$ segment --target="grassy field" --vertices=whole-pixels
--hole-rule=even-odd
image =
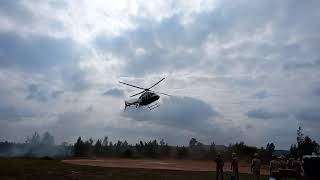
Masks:
[[[23,159],[0,159],[0,180],[14,180],[18,179],[25,180],[62,180],[71,179],[71,177],[77,177],[81,180],[104,180],[108,179],[115,180],[176,180],[180,179],[187,180],[215,180],[215,172],[191,172],[179,171],[157,170],[134,169],[116,168],[110,168],[87,166],[66,164],[56,160]],[[241,174],[240,177],[241,180],[253,180],[253,177],[249,174]],[[225,174],[225,179],[228,180],[230,179],[230,174]],[[269,178],[267,176],[263,176],[260,180],[266,180]]]

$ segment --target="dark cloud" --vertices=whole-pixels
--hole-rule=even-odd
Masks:
[[[57,121],[55,124],[51,125],[50,129],[57,138],[58,139],[68,139],[68,140],[72,139],[72,140],[77,138],[77,136],[84,135],[89,133],[89,131],[92,131],[93,127],[90,127],[86,126],[87,121],[90,119],[89,114],[91,113],[85,110],[82,112],[67,111],[57,116]]]
[[[301,121],[313,122],[314,123],[319,123],[320,117],[320,107],[318,105],[314,105],[316,106],[302,108],[295,114],[296,118]]]
[[[84,111],[88,113],[89,113],[94,111],[94,107],[91,105]]]
[[[0,120],[7,120],[7,121],[20,119],[20,115],[17,113],[15,108],[11,106],[8,106],[4,107],[0,107]]]
[[[34,22],[34,17],[33,13],[26,8],[21,2],[23,1],[21,0],[16,0],[12,1],[0,1],[0,15],[1,17],[5,17],[11,20],[12,21],[18,22],[20,24],[32,24],[33,20]]]
[[[37,84],[30,84],[28,87],[28,94],[26,98],[26,99],[31,100],[35,100],[40,102],[44,102],[48,101],[49,97],[48,95],[48,91],[46,90],[41,86]]]
[[[284,118],[288,117],[288,114],[283,112],[278,112],[270,111],[263,109],[254,109],[249,111],[248,110],[247,115],[248,117],[258,119],[273,119]]]
[[[55,67],[73,65],[75,61],[79,59],[80,55],[78,52],[78,46],[75,45],[72,40],[68,39],[62,39],[45,36],[37,36],[33,35],[25,38],[18,35],[14,33],[0,33],[0,57],[1,61],[0,64],[0,68],[12,67],[16,67],[20,68],[34,72],[47,72],[50,68]]]
[[[292,70],[307,69],[313,68],[314,69],[318,69],[320,66],[320,60],[314,60],[316,61],[304,62],[289,62],[283,65],[284,69],[288,70]]]
[[[253,129],[255,127],[251,124],[246,124],[246,126],[245,126],[247,130]]]
[[[137,121],[151,121],[156,122],[160,124],[171,125],[176,127],[185,128],[191,128],[195,126],[202,126],[207,123],[208,119],[211,117],[220,117],[219,113],[213,109],[210,105],[200,100],[189,97],[172,97],[168,98],[164,98],[162,103],[160,107],[153,111],[150,111],[144,108],[140,108],[136,109],[134,108],[130,108],[126,111],[123,112],[123,116],[125,116]]]
[[[91,81],[87,78],[89,74],[87,71],[79,69],[76,67],[72,67],[70,68],[64,68],[62,72],[62,78],[65,83],[66,87],[70,88],[72,91],[77,92],[88,90],[92,85]]]
[[[103,96],[107,96],[122,97],[124,95],[124,91],[121,89],[115,88],[111,88],[113,89],[110,89],[103,93]]]
[[[268,97],[271,95],[265,90],[261,90],[263,91],[259,91],[254,94],[254,98],[255,97],[259,99],[263,99]]]
[[[201,100],[189,97],[172,97],[168,98],[163,99],[160,107],[153,110],[149,110],[145,108],[128,108],[126,111],[122,112],[122,116],[126,117],[132,120],[141,122],[146,123],[152,123],[166,127],[170,128],[175,128],[178,134],[184,137],[174,138],[180,139],[179,143],[182,143],[181,140],[187,141],[192,137],[196,137],[203,140],[207,143],[214,141],[220,143],[231,142],[236,139],[238,139],[243,135],[241,130],[232,124],[225,122],[222,123],[218,120],[223,119],[222,115],[211,107],[211,105]],[[163,132],[161,137],[172,137],[164,133]],[[185,130],[186,131],[194,135],[190,135],[185,134]]]
[[[27,88],[27,94],[26,99],[29,100],[34,100],[40,102],[46,102],[52,99],[56,99],[60,97],[64,92],[65,91],[57,90],[52,90],[51,87],[49,87],[45,85],[37,84],[29,84]]]
[[[17,121],[22,119],[20,118],[27,117],[32,117],[33,115],[33,113],[27,111],[22,109],[18,109],[13,106],[7,105],[1,105],[0,108],[0,121]]]
[[[51,97],[55,99],[60,97],[64,92],[65,91],[56,90],[58,91],[54,91],[51,93]]]
[[[318,96],[320,96],[320,87],[316,87],[313,91],[312,94]]]

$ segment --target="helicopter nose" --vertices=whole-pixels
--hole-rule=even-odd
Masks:
[[[160,96],[156,94],[156,98],[157,100],[161,97]]]

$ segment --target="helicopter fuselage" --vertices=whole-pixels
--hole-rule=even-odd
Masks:
[[[144,93],[139,97],[138,102],[140,106],[148,105],[156,101],[161,97],[155,93],[151,92],[146,92]]]
[[[155,93],[146,91],[146,92],[143,93],[137,100],[133,102],[129,102],[125,101],[125,108],[132,105],[136,105],[136,107],[149,105],[150,104],[156,101],[161,97]]]

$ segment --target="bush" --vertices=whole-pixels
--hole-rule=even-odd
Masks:
[[[133,156],[133,151],[130,149],[128,149],[123,152],[123,157],[126,158],[132,158]]]
[[[54,158],[48,156],[44,156],[42,157],[38,158],[41,160],[54,160]]]

